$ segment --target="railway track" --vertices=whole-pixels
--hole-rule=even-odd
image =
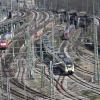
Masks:
[[[18,17],[14,17],[14,19],[9,19],[8,21],[8,19],[4,21],[1,23],[0,22],[0,26],[2,26],[13,23],[18,22],[23,19],[24,21],[26,19],[29,14],[30,16],[30,12],[25,12],[25,14],[23,14],[23,15]]]
[[[74,42],[72,39],[71,48],[72,48],[69,53],[73,58],[77,56],[76,55],[81,59],[85,61],[90,63],[91,61],[92,65],[94,61],[93,60],[93,56],[86,53],[81,52],[79,49],[73,49],[77,47],[76,46],[79,42],[78,40],[77,42],[77,38]],[[89,75],[94,75],[94,73],[90,71],[84,69],[80,67],[81,66],[75,63],[75,69],[83,73],[83,72]],[[70,43],[69,46],[70,48]],[[65,52],[68,50],[64,51]],[[73,43],[73,47],[72,45]],[[85,57],[84,55],[85,53]],[[79,37],[80,37],[80,36],[79,35]],[[68,46],[67,45],[67,47],[68,47]],[[74,50],[74,51],[73,52],[73,50]]]
[[[84,69],[79,66],[80,65],[75,64],[74,63],[76,72],[77,70],[81,72],[83,72],[89,75],[94,75],[94,73],[90,71]]]
[[[23,84],[19,82],[17,82],[19,81],[15,79],[10,81],[12,82],[11,83],[15,85],[19,88],[23,90],[24,90],[24,87],[26,87],[26,91],[28,94],[29,92],[31,96],[33,93],[34,96],[41,97],[45,99],[49,98],[50,97],[44,94],[34,90],[30,88],[26,85],[23,83]],[[34,97],[33,96],[33,98],[34,98]]]
[[[68,98],[72,100],[87,100],[89,99],[79,96],[76,95],[78,94],[75,94],[69,90],[68,90],[65,88],[64,88],[63,84],[65,80],[65,76],[60,76],[56,79],[55,77],[54,80],[55,83],[54,84],[59,93],[61,93],[63,96]],[[49,81],[50,79],[49,70],[47,74],[47,70],[45,70],[45,75],[48,79]],[[39,68],[37,66],[36,69],[38,72],[41,72]],[[48,66],[47,65],[47,67],[48,67]]]
[[[97,94],[100,95],[100,87],[97,85],[87,82],[84,80],[80,78],[74,74],[74,75],[68,77],[70,78],[76,82],[77,83],[83,86],[84,86],[92,91]],[[77,70],[81,71],[83,73],[84,72],[91,75],[94,75],[94,73],[83,69],[78,66],[80,65],[75,64]],[[73,44],[74,47],[75,45],[74,43],[75,41],[71,44]],[[75,55],[74,53],[73,55]],[[64,51],[64,53],[65,53],[65,52]]]
[[[64,77],[63,80],[62,78],[60,82],[59,78],[60,80],[60,76],[57,81],[57,79],[54,79],[56,84],[56,86],[55,86],[60,93],[64,96],[72,99],[73,100],[84,100],[83,97],[80,96],[80,97],[75,94],[71,93],[71,92],[66,90],[63,86]],[[48,73],[47,75],[46,73],[47,77],[49,77]],[[64,43],[65,45],[65,42]],[[37,48],[38,48],[38,47],[37,46]],[[47,52],[48,52],[48,51],[47,50]],[[50,52],[49,53],[50,55]],[[51,55],[52,57],[52,54]]]
[[[23,32],[21,32],[16,35],[16,39],[14,38],[12,43],[10,45],[4,57],[5,61],[5,64],[10,63],[13,61],[13,55],[12,57],[13,49],[13,45],[15,48],[14,47],[15,55],[16,56],[17,56],[19,52],[20,48],[23,44],[25,41],[24,36],[26,35],[22,33],[24,33],[24,30],[21,31]],[[5,65],[3,66],[9,67],[9,65]],[[36,19],[36,16],[35,17]],[[26,27],[25,26],[25,28],[26,28]],[[16,49],[16,47],[17,47],[17,48]]]
[[[95,93],[99,95],[100,95],[100,87],[94,84],[87,82],[84,80],[75,75],[71,75],[73,76],[69,76],[70,78],[81,85],[86,87]]]
[[[23,100],[25,100],[25,96],[24,93],[21,93],[12,88],[10,88],[10,90],[11,94],[16,96],[22,99]],[[29,100],[35,100],[34,97],[33,99],[31,95],[31,97],[27,95],[26,98]],[[7,90],[7,86],[4,84],[3,86],[5,90]]]
[[[6,59],[5,61],[7,61],[8,57],[10,60],[10,64],[12,60],[12,56],[8,54],[9,55],[5,56],[5,60]],[[23,42],[21,38],[21,42],[20,45],[21,43],[20,47],[21,47],[24,42]],[[10,49],[9,51],[11,54],[12,52],[11,53],[12,50],[12,49]],[[20,48],[16,48],[18,49],[16,51],[18,52]],[[43,26],[41,26],[37,29],[39,29]],[[32,89],[31,91],[27,91],[29,92],[33,91]],[[18,83],[17,80],[16,83]],[[28,90],[30,89],[28,88],[27,86]],[[43,20],[46,18],[42,19]],[[17,52],[16,55],[17,57]],[[14,82],[13,84],[15,84]],[[38,94],[40,94],[39,92]],[[46,95],[45,97],[47,97]],[[31,33],[31,35],[32,35],[32,34]],[[22,37],[23,39],[23,36]],[[6,63],[7,63],[8,62],[6,62]],[[9,66],[9,65],[8,64],[8,66]],[[9,74],[10,74],[10,73],[9,72]],[[21,85],[21,84],[20,83],[20,85]],[[36,92],[36,91],[35,90],[35,92]],[[43,94],[42,95],[43,97]],[[11,51],[10,51],[10,50],[11,50]]]
[[[77,45],[79,41],[76,40],[80,37],[80,30],[76,30],[76,33],[79,33],[77,35],[75,34],[72,35],[71,39],[68,40],[70,41],[65,42],[67,41],[63,41],[60,47],[60,52],[66,53],[65,54],[65,56],[67,51],[71,57],[74,58],[75,57],[76,59],[76,55],[79,56],[79,55],[78,51],[80,50],[74,51],[77,49],[73,49],[77,47],[76,45]],[[75,62],[75,69],[77,69],[79,71],[86,73],[90,75],[93,75],[94,73],[86,70],[82,68],[77,64]],[[76,36],[75,37],[75,35],[76,35]],[[67,44],[67,45],[66,46],[66,44]],[[88,54],[88,56],[89,56],[89,55]]]
[[[78,78],[73,78],[76,76],[73,76],[69,78],[71,78],[71,79],[78,83],[79,83],[84,86],[88,88],[89,89],[90,89],[97,94],[99,94],[99,87],[97,86],[96,88],[95,85],[92,84],[91,86],[91,83],[87,83],[87,82],[81,79],[80,81]],[[82,69],[78,68],[79,70],[83,72],[83,71],[89,74],[92,74],[93,76],[93,73],[85,70],[80,70]],[[64,48],[65,45],[62,44],[61,49],[62,50],[60,51],[65,53],[63,49],[62,48]],[[78,39],[75,39],[75,41],[71,41],[71,44],[68,45],[70,46],[71,45],[72,46],[72,43],[73,45],[76,40]],[[79,66],[77,65],[76,65],[77,67]],[[65,43],[64,41],[63,43]],[[64,47],[62,47],[62,46],[63,46]],[[67,47],[68,47],[68,46],[67,45]],[[84,84],[83,85],[83,83],[84,83]],[[72,47],[71,47],[71,48],[72,48]]]
[[[78,83],[79,83],[84,86],[88,88],[89,89],[90,89],[94,92],[98,94],[100,94],[99,92],[100,90],[98,86],[97,87],[94,85],[90,83],[84,82],[85,81],[81,79],[81,80],[76,77],[77,76],[74,76],[70,77],[71,79]],[[90,74],[94,74],[85,70],[86,74],[88,72]],[[63,82],[62,80],[61,83]],[[72,44],[73,44],[73,43],[72,42]]]
[[[23,94],[22,93],[18,93],[17,91],[12,88],[10,88],[11,92],[11,94],[13,94],[19,97],[24,98]],[[8,75],[10,76],[11,75],[9,71],[7,72],[5,72],[4,67],[5,69],[5,64],[3,67],[3,72],[5,73],[2,73],[6,76],[4,77],[8,77],[6,75],[10,74]],[[34,100],[34,99],[28,96],[26,97],[30,99],[28,100]],[[9,54],[8,55],[9,57]],[[8,57],[8,59],[9,59],[9,58]],[[6,59],[5,58],[5,60],[6,60]],[[11,59],[10,58],[10,60],[11,60]],[[6,65],[6,67],[7,67],[7,66]]]
[[[64,95],[65,97],[67,97],[73,100],[84,100],[84,99],[87,100],[87,98],[84,98],[80,96],[80,97],[68,90],[67,90],[63,87],[64,78],[65,78],[65,76],[63,76],[62,79],[61,76],[59,76],[58,80],[55,81],[57,82],[57,86],[56,87],[59,92],[62,93],[62,95]],[[59,86],[58,86],[58,83],[59,83]],[[60,79],[61,78],[61,79]],[[60,88],[59,88],[60,87]]]
[[[80,67],[80,65],[78,65],[75,61],[74,66],[75,64],[75,69],[76,71],[80,71],[82,74],[83,72],[89,75],[93,75],[95,74],[91,71],[89,71]],[[87,57],[84,58],[82,55],[80,58],[80,54],[77,55],[78,54],[74,52],[73,54],[73,51],[69,53],[72,57],[73,55],[73,59],[74,58],[76,54],[80,59],[82,59],[82,60],[87,62]],[[90,64],[90,59],[88,61]],[[92,63],[93,63],[93,62],[92,61]]]
[[[26,47],[23,46],[25,45],[22,45],[20,50],[19,51],[20,55],[18,56],[22,55],[22,57],[25,56],[24,58],[24,60],[26,56],[24,55],[26,52]],[[46,16],[45,14],[45,17],[41,19],[42,21],[38,21],[41,23],[43,21]],[[32,33],[31,35],[33,35]],[[21,50],[22,49],[24,50]],[[22,52],[22,53],[21,54],[21,52]],[[23,55],[23,53],[24,53],[24,54]],[[22,74],[22,76],[23,76],[23,75]]]
[[[85,52],[83,52],[79,49],[77,45],[81,46],[80,45],[79,43],[81,42],[79,41],[80,39],[78,39],[79,38],[80,38],[80,36],[79,34],[77,38],[77,39],[75,39],[73,39],[75,36],[72,37],[72,39],[70,39],[69,47],[69,49],[71,45],[71,50],[68,51],[70,51],[69,54],[74,58],[76,58],[76,55],[82,60],[87,62],[88,64],[88,62],[92,64],[94,64],[94,60],[92,59],[94,59],[93,55],[91,55]],[[75,67],[76,65],[75,69],[83,73],[83,72],[89,75],[94,75],[94,73],[90,71],[84,69],[80,67],[81,66],[75,63]],[[65,52],[68,50],[64,51]],[[67,45],[67,47],[68,47],[68,46]],[[75,48],[77,49],[74,49]]]

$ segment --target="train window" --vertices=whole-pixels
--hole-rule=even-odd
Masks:
[[[59,54],[57,55],[61,58],[64,58],[66,56],[63,54]]]
[[[72,66],[72,64],[67,64],[67,66],[66,64],[67,68],[71,68]]]

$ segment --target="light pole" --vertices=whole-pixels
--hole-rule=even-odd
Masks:
[[[43,88],[44,88],[45,78],[45,65],[41,64],[37,64],[37,66],[41,67],[41,93]]]
[[[10,77],[7,77],[7,100],[10,100]]]
[[[94,19],[93,18],[94,22],[93,28],[95,30],[93,31],[94,33],[94,56],[95,60],[94,67],[94,82],[97,77],[98,83],[99,85],[99,63],[98,50],[98,41],[97,34],[98,36],[97,31],[97,27],[99,26],[99,22],[97,18],[96,20],[95,16]]]
[[[14,34],[13,27],[13,23],[11,21],[11,30],[12,38],[14,38]],[[13,14],[12,5],[12,0],[9,2],[11,2],[10,6],[11,4],[11,14],[13,20],[12,12]],[[13,60],[15,56],[14,51],[14,39],[13,42]]]
[[[54,46],[54,40],[55,26],[55,15],[53,15],[52,29],[52,42],[53,52],[52,50],[53,56],[53,61],[50,61],[50,82],[51,86],[50,84],[51,88],[51,100],[53,100],[55,96],[54,85],[54,80],[53,76],[54,78],[53,73],[53,65],[55,61],[55,57]]]
[[[2,59],[0,54],[0,75],[1,73],[0,77],[1,87],[2,93],[1,91],[2,98],[3,100],[3,93],[4,95],[3,90],[3,72],[1,59]]]
[[[45,69],[44,65],[41,64],[41,88],[45,87],[44,86],[44,71]],[[43,50],[42,41],[42,37],[40,37],[40,57],[43,62]]]

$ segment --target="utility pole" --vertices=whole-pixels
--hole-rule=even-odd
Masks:
[[[5,64],[3,64],[4,66],[1,66],[3,65],[1,64],[6,62],[4,62],[5,60],[3,57],[3,52],[5,52],[1,50],[0,61],[0,69],[1,73],[0,71],[1,74],[0,78],[1,84],[0,82],[1,88],[2,95],[1,93],[2,96],[2,100],[6,100],[4,99],[10,100],[10,86],[9,77],[7,76],[8,77],[4,76],[3,70],[5,67],[5,65]],[[1,21],[4,15],[2,7],[3,7],[3,1],[1,1],[1,13],[0,11],[1,15]],[[8,6],[8,2],[6,2],[7,4],[7,8]],[[3,34],[5,32],[3,29]],[[1,27],[4,28],[4,26]],[[6,28],[7,30],[7,25]],[[10,3],[11,3],[11,2],[10,1]],[[9,6],[10,6],[10,5],[9,4]],[[6,73],[6,72],[5,71],[5,73]]]
[[[10,77],[7,77],[7,100],[10,100]]]
[[[99,63],[98,50],[98,41],[97,34],[98,36],[97,31],[97,27],[99,26],[99,22],[98,19],[95,18],[95,0],[91,1],[93,2],[93,29],[94,35],[93,33],[94,37],[94,82],[95,82],[97,78],[98,81],[98,85],[99,83]]]
[[[45,66],[41,64],[40,68],[41,66],[41,89],[44,88],[45,76],[44,78]],[[42,63],[44,58],[43,57],[44,53],[43,48],[42,36],[40,36],[40,56],[42,61]],[[43,26],[44,24],[43,34],[45,31],[45,20]],[[44,3],[43,7],[44,5],[44,13],[45,11],[45,0],[44,0],[43,4]]]
[[[27,63],[29,67],[28,66],[29,76],[30,79],[34,79],[35,78],[34,73],[34,64],[33,59],[34,61],[33,57],[34,59],[33,55],[34,56],[32,51],[34,47],[31,45],[31,42],[29,29],[30,25],[27,27],[27,31],[25,33],[25,45],[27,49],[26,48],[27,52],[26,50],[27,54],[27,62],[29,63]]]
[[[27,96],[26,85],[26,78],[24,78],[24,100],[27,100]],[[25,61],[25,60],[24,59],[24,61]]]
[[[55,56],[54,45],[54,41],[55,27],[55,23],[56,19],[55,21],[55,15],[53,15],[52,29],[52,42],[53,52],[52,50],[53,56],[53,61],[50,61],[50,74],[51,80],[50,78],[51,90],[51,99],[53,100],[55,96],[54,89],[54,82],[53,69],[53,65],[55,61]]]
[[[97,32],[97,28],[99,25],[99,23],[98,18],[97,20],[94,16],[94,23],[93,28],[94,26],[93,30],[94,28],[94,56],[95,60],[93,61],[95,61],[94,66],[94,70],[95,76],[94,77],[94,81],[97,80],[98,80],[98,85],[99,83],[99,63],[98,50],[98,41],[97,34],[98,36]]]
[[[44,77],[45,70],[45,66],[43,65],[41,65],[41,89],[44,88],[45,76]]]
[[[54,96],[54,84],[53,79],[54,81],[53,76],[53,64],[51,60],[50,62],[50,98],[51,96],[50,100],[53,100]]]
[[[19,17],[19,0],[17,0],[17,17]]]
[[[2,100],[4,99],[4,95],[6,95],[5,91],[4,90],[4,76],[2,64],[2,50],[0,50],[1,53],[0,58],[0,80],[1,92],[1,96]],[[2,0],[1,0],[1,4],[0,7],[1,5],[0,10],[0,18],[2,21],[3,16],[2,7],[3,3]],[[3,26],[0,27],[3,28]]]
[[[41,66],[41,90],[44,86],[44,72],[45,68],[44,70],[44,65],[41,64],[40,68]],[[44,54],[43,50],[42,39],[42,38],[41,36],[40,39],[40,57],[43,62],[43,52]]]
[[[0,82],[1,92],[0,96],[1,94],[2,98],[3,100],[3,72],[1,58],[2,60],[2,55],[0,55]],[[1,50],[1,52],[2,52],[2,51]]]
[[[33,9],[33,5],[34,1],[32,0],[31,1],[31,9]]]
[[[67,0],[67,13],[69,9],[69,0]]]
[[[87,0],[86,9],[88,14],[88,8],[89,4],[88,6],[89,1]]]
[[[11,21],[11,30],[12,38],[14,38],[14,32],[13,27],[13,23]],[[11,3],[10,2],[11,7],[10,9],[11,11],[11,15],[13,20],[12,12],[13,14],[12,4],[12,0],[10,1]],[[15,53],[14,48],[14,39],[13,41],[13,59],[15,58],[15,54],[14,51]]]
[[[26,0],[24,0],[24,7],[22,8],[26,9]]]

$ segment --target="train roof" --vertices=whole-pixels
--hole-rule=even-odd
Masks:
[[[73,14],[78,12],[75,10],[71,10],[67,13],[69,14]]]
[[[80,13],[79,11],[78,16],[87,16],[87,12],[83,11],[81,12]]]
[[[69,58],[64,58],[63,60],[65,64],[72,64],[72,60]]]

